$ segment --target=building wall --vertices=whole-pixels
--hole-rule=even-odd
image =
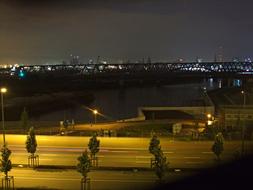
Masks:
[[[214,113],[214,106],[202,106],[198,107],[139,107],[138,110],[138,116],[141,117],[145,116],[144,113],[146,111],[150,111],[150,112],[154,111],[158,112],[165,111],[180,111],[185,113],[191,115],[196,118],[202,118],[206,117],[207,114],[209,114],[213,115]]]
[[[223,126],[228,127],[239,127],[243,124],[249,125],[253,124],[253,106],[244,106],[246,107],[238,106],[224,106],[220,108],[220,122]]]

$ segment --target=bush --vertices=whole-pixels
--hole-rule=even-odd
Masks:
[[[151,133],[152,132],[153,132],[160,135],[158,136],[169,136],[171,132],[172,128],[172,125],[170,124],[145,124],[141,125],[138,125],[128,126],[121,128],[117,129],[117,136],[120,137],[150,137]]]

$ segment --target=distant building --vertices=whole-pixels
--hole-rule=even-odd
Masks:
[[[223,59],[224,56],[223,55],[223,48],[224,47],[220,46],[218,52],[216,59],[217,62],[223,62],[224,61],[224,57]]]
[[[151,64],[151,62],[152,62],[150,57],[148,57],[147,62],[147,64]]]
[[[75,56],[71,54],[70,56],[71,56],[70,64],[75,65],[81,64],[80,57],[79,56]]]
[[[252,126],[253,124],[253,105],[246,105],[244,108],[243,105],[234,105],[232,106],[221,106],[220,109],[219,118],[221,126],[225,127],[226,128],[235,129],[240,127],[243,125],[248,126]]]
[[[240,62],[240,59],[237,57],[235,57],[231,60],[234,62]]]
[[[174,62],[177,63],[183,63],[184,61],[184,59],[183,58],[179,58]]]
[[[251,63],[251,61],[252,63],[251,58],[248,57],[243,60],[246,62],[247,62]]]
[[[204,62],[203,61],[203,59],[198,57],[196,59],[197,64],[198,63]]]

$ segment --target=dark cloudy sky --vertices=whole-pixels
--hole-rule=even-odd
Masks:
[[[214,59],[214,54],[218,52],[219,46],[223,46],[224,57],[228,60],[235,56],[242,58],[249,56],[253,58],[253,1],[249,0],[68,0],[0,0],[0,64],[7,63],[31,63],[40,64],[48,62],[56,63],[68,59],[70,54],[79,55],[84,63],[89,59],[95,59],[98,55],[104,59],[115,61],[122,59],[135,61],[149,56],[155,61],[172,61],[180,57],[184,58],[189,61],[195,60],[197,56],[209,61]]]

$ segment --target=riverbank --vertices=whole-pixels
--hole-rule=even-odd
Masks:
[[[10,98],[6,97],[5,102],[5,119],[8,120],[16,121],[20,120],[20,116],[24,108],[25,108],[28,113],[30,118],[37,119],[42,115],[48,113],[59,110],[69,109],[73,109],[77,107],[80,107],[80,105],[88,106],[94,101],[94,97],[92,93],[88,92],[76,91],[72,91],[74,92],[59,92],[55,93],[37,94],[32,96],[14,97]]]

